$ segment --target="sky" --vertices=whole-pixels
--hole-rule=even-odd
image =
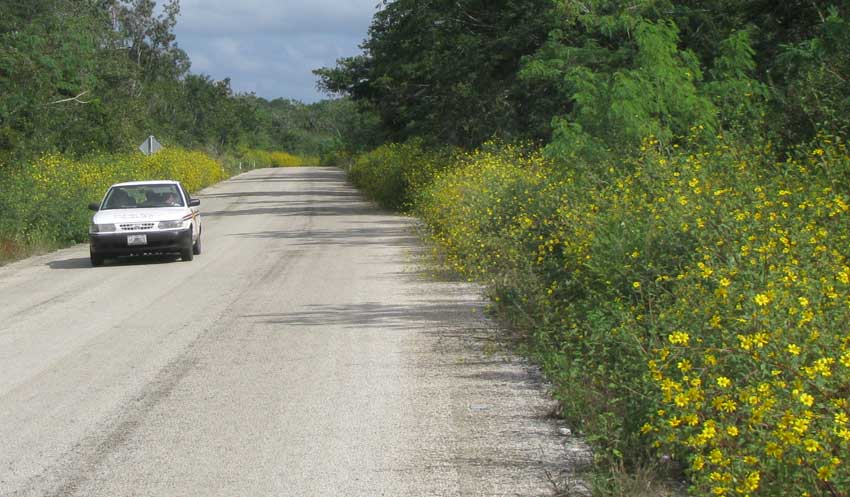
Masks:
[[[310,103],[329,97],[316,90],[316,78],[311,71],[318,68],[334,66],[336,59],[361,54],[359,46],[366,37],[368,28],[379,0],[180,0],[180,14],[175,31],[177,45],[186,51],[192,63],[191,73],[206,74],[217,80],[231,77],[231,88],[236,92],[250,92],[267,99],[288,98]]]

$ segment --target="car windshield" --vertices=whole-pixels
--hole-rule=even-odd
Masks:
[[[103,209],[149,208],[170,207],[176,207],[185,206],[176,184],[144,184],[142,185],[129,185],[114,187],[110,189],[105,199]]]

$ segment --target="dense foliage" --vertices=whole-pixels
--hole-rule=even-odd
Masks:
[[[401,210],[409,210],[413,204],[413,195],[422,188],[430,184],[438,171],[446,167],[452,160],[454,150],[446,149],[437,151],[425,148],[419,140],[412,140],[403,144],[389,143],[368,152],[358,155],[351,165],[349,171],[349,179],[357,185],[362,191],[385,207]]]
[[[322,88],[347,95],[378,110],[384,131],[394,140],[418,137],[429,143],[475,146],[492,137],[549,140],[549,154],[567,160],[579,154],[596,158],[609,152],[619,154],[623,147],[636,148],[644,137],[652,134],[666,144],[696,124],[745,136],[756,132],[770,135],[780,149],[813,138],[818,129],[842,132],[850,106],[850,56],[847,49],[850,38],[850,5],[847,1],[825,0],[764,1],[758,0],[714,0],[697,2],[678,0],[597,0],[427,1],[398,0],[384,2],[384,9],[376,15],[360,56],[340,60],[336,67],[317,70]]]

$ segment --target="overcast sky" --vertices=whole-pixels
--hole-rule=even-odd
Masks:
[[[178,46],[187,52],[192,62],[191,72],[207,74],[217,80],[230,76],[232,89],[237,92],[251,92],[268,99],[280,97],[296,99],[308,103],[327,98],[316,90],[316,79],[311,70],[325,66],[332,66],[338,58],[355,55],[361,52],[358,46],[366,37],[368,27],[379,0],[180,0],[181,11],[175,31]]]

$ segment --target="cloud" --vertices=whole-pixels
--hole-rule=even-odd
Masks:
[[[338,58],[360,54],[358,46],[366,36],[371,17],[376,12],[376,0],[315,0],[305,1],[241,0],[181,0],[181,17],[176,28],[177,44],[187,52],[192,62],[192,72],[207,74],[216,79],[231,78],[231,85],[237,92],[253,92],[265,98],[285,97],[310,102],[324,98],[315,88],[316,78],[311,72],[315,68],[333,65]]]
[[[185,29],[190,32],[201,33],[261,33],[265,32],[310,33],[324,32],[331,33],[366,34],[363,27],[367,26],[375,9],[376,0],[326,0],[292,1],[248,0],[237,2],[230,0],[182,0],[181,11],[192,14],[185,16]]]

